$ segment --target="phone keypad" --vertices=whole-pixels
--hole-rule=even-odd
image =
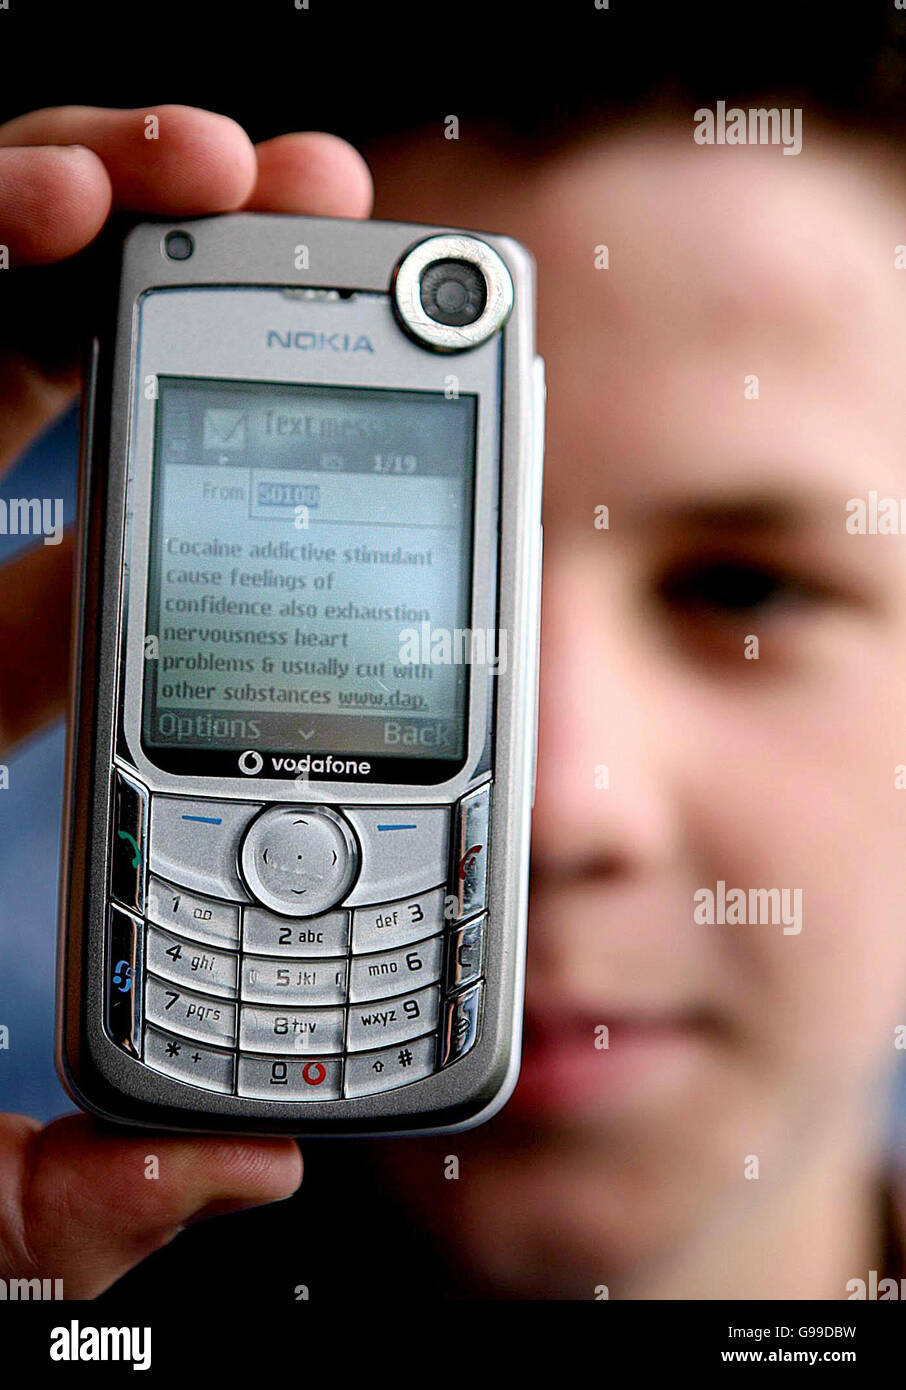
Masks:
[[[391,1090],[431,1075],[436,1069],[436,1038],[429,1034],[402,1045],[389,1047],[375,1052],[365,1052],[350,1055],[346,1062],[345,1093],[347,1097],[356,1097]]]
[[[151,1068],[185,1084],[256,1100],[319,1102],[378,1094],[424,1078],[467,1055],[480,1034],[486,940],[490,783],[449,807],[336,808],[218,801],[150,795],[134,777],[115,770],[105,1023],[111,1039]]]
[[[242,1053],[238,1059],[238,1077],[237,1094],[242,1097],[267,1100],[300,1101],[340,1099],[343,1095],[343,1062],[335,1057],[312,1060],[288,1060],[284,1058],[261,1058]]]
[[[350,1007],[347,1037],[347,1050],[361,1051],[406,1041],[428,1031],[435,1031],[439,1023],[440,992],[438,987],[428,988],[402,996],[370,1001]]]

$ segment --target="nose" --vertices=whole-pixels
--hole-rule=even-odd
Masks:
[[[541,651],[539,745],[532,856],[534,873],[560,878],[599,876],[628,880],[664,870],[676,856],[680,828],[669,753],[671,730],[664,702],[663,680],[641,634],[642,620],[634,610],[625,566],[603,562],[594,546],[546,543]]]

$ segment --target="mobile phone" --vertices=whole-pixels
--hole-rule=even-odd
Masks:
[[[485,1121],[504,1104],[518,1076],[536,726],[544,376],[534,345],[534,270],[531,255],[511,238],[407,224],[234,213],[179,222],[144,221],[128,230],[90,348],[83,414],[77,586],[59,966],[58,1067],[74,1101],[107,1118],[162,1129],[356,1136],[454,1131]]]

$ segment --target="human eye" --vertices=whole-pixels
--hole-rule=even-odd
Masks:
[[[691,617],[734,622],[750,615],[774,617],[822,597],[821,586],[782,568],[778,564],[746,557],[693,555],[671,562],[657,576],[655,588],[659,600],[667,607]]]

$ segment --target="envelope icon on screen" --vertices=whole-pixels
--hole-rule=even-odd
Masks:
[[[234,409],[206,409],[204,413],[203,430],[203,449],[230,450],[237,451],[246,448],[248,412]]]

